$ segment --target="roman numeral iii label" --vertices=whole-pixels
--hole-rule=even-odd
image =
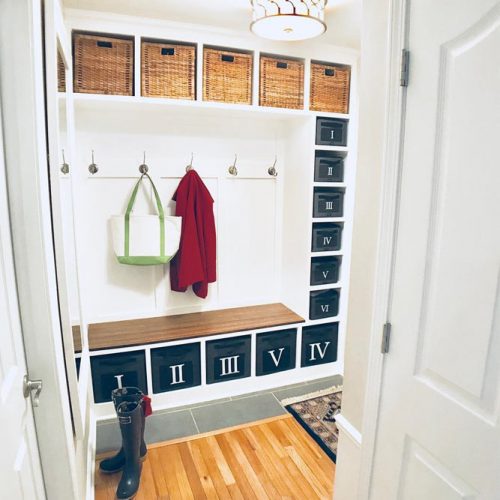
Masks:
[[[221,376],[231,375],[240,373],[238,367],[238,360],[241,355],[232,356],[228,357],[220,358],[221,366]]]

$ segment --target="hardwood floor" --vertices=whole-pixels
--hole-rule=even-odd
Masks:
[[[333,497],[334,464],[291,416],[284,415],[236,427],[149,446],[147,458],[144,462],[140,489],[135,500],[170,499],[262,499],[329,499]],[[120,473],[108,476],[99,473],[96,463],[95,486],[95,500],[113,500]]]

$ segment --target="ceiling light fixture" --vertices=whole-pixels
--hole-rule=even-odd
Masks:
[[[324,21],[324,10],[328,0],[250,0],[253,10],[253,21],[251,25],[251,29],[254,34],[268,39],[284,41],[294,41],[312,38],[320,35],[326,31],[326,25]]]

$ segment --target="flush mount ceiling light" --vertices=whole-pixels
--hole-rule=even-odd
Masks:
[[[253,21],[251,25],[251,29],[254,34],[268,39],[284,41],[294,41],[312,38],[320,35],[326,31],[326,25],[324,21],[324,10],[328,0],[250,0],[253,8]]]

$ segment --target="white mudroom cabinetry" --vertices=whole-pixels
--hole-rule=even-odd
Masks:
[[[68,46],[76,33],[88,32],[100,37],[127,37],[133,42],[132,95],[113,95],[73,92],[73,62],[65,68],[66,91],[58,94],[61,121],[60,141],[70,172],[56,171],[65,198],[60,206],[68,249],[75,241],[77,252],[69,264],[77,266],[79,280],[69,287],[70,309],[82,311],[73,318],[74,330],[80,332],[79,369],[91,369],[96,415],[103,418],[112,414],[109,392],[121,379],[124,384],[137,385],[152,395],[154,408],[160,409],[225,397],[342,373],[345,336],[356,159],[357,101],[357,52],[314,41],[299,45],[265,41],[255,37],[211,28],[70,9],[65,12]],[[118,263],[112,247],[108,218],[123,213],[143,162],[147,164],[168,215],[176,213],[172,197],[189,164],[200,176],[213,197],[217,239],[217,281],[210,285],[207,299],[199,299],[191,290],[181,293],[170,291],[169,266],[126,266]],[[171,43],[195,47],[193,100],[142,96],[142,43],[146,40],[162,41],[166,55],[172,54]],[[216,47],[251,55],[251,104],[204,101],[204,49]],[[262,56],[297,61],[302,65],[302,109],[260,106]],[[349,113],[310,111],[311,63],[332,63],[350,69]],[[154,211],[151,189],[144,185],[138,196],[135,211],[148,213]]]

